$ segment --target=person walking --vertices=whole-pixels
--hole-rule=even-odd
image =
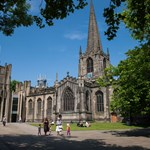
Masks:
[[[3,122],[3,126],[6,126],[6,119],[7,121],[6,116],[4,116],[2,122]]]
[[[45,118],[44,121],[43,125],[44,129],[45,136],[46,134],[47,136],[47,132],[49,131],[49,122],[47,118]]]
[[[51,134],[52,126],[50,123],[49,128],[49,136]]]
[[[38,135],[41,135],[41,124],[39,124],[38,129]]]
[[[68,136],[72,135],[71,134],[71,130],[70,125],[71,124],[67,123],[67,129],[66,127],[67,135]]]
[[[56,125],[56,129],[57,135],[61,135],[62,131],[63,126],[62,128],[62,122],[60,118],[57,118]]]

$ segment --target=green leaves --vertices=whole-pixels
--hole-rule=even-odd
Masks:
[[[28,12],[30,8],[29,4],[26,3],[26,0],[21,0],[17,1],[13,0],[9,0],[5,1],[1,1],[0,4],[0,31],[1,31],[6,35],[12,35],[14,31],[15,28],[21,26],[30,26],[33,22],[32,16],[28,14]]]
[[[16,84],[20,82],[19,81],[13,80],[12,79],[10,86],[11,91],[15,92],[16,88]]]
[[[75,10],[79,9],[83,9],[87,4],[86,0],[76,0],[76,2],[72,0],[64,0],[66,1],[60,0],[45,0],[45,1],[44,5],[41,5],[40,10],[40,14],[38,15],[33,15],[30,11],[30,4],[27,3],[27,0],[10,0],[4,1],[6,0],[2,0],[0,3],[0,31],[4,34],[8,36],[13,34],[15,28],[22,26],[30,26],[35,22],[38,27],[41,28],[45,27],[45,25],[51,26],[54,25],[54,20],[57,19],[63,19],[67,17],[70,13],[74,13]]]
[[[146,113],[145,108],[147,108],[148,103],[147,103],[148,101],[150,105],[150,99],[148,98],[150,93],[150,88],[149,90],[150,85],[150,81],[149,77],[150,73],[150,53],[149,49],[150,47],[149,43],[145,44],[140,46],[142,47],[138,48],[133,49],[135,50],[130,50],[127,54],[128,58],[119,64],[118,67],[120,71],[120,78],[118,84],[119,82],[120,90],[126,91],[123,94],[118,92],[117,94],[119,94],[119,97],[122,97],[123,101],[127,101],[130,102],[130,109],[134,110],[134,114],[148,113],[150,112],[150,106],[149,109]]]
[[[104,34],[108,36],[108,40],[112,40],[116,35],[117,31],[119,28],[119,26],[120,22],[124,22],[125,26],[129,29],[133,38],[140,41],[149,41],[150,39],[150,0],[143,0],[145,1],[137,0],[110,0],[110,4],[109,7],[104,9],[104,15],[106,24],[107,22],[108,27],[107,31]],[[120,4],[124,4],[124,6],[122,10],[118,13],[116,9],[122,5]]]
[[[73,12],[77,9],[82,9],[87,5],[86,0],[77,0],[77,4],[72,0],[64,0],[66,1],[58,0],[45,0],[45,8],[42,8],[41,10],[41,14],[45,20],[47,24],[48,25],[50,26],[54,24],[53,20],[56,19],[63,19],[67,17],[70,13],[75,13]]]
[[[150,114],[150,50],[149,52],[150,46],[150,42],[145,44],[144,44],[139,47],[135,47],[135,49],[131,50],[130,50],[126,53],[127,57],[127,59],[123,61],[120,62],[117,67],[110,67],[105,70],[105,74],[101,79],[100,77],[97,81],[100,86],[107,86],[112,85],[114,89],[113,96],[111,103],[111,110],[117,112],[119,112],[122,116],[129,117],[133,117],[139,115],[146,115]]]
[[[118,77],[118,68],[113,66],[109,66],[111,67],[105,68],[104,72],[104,76],[100,77],[97,79],[97,83],[102,87],[105,87],[111,85],[115,85]]]

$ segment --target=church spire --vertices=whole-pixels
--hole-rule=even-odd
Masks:
[[[101,45],[99,33],[97,24],[96,19],[95,13],[94,10],[93,1],[91,0],[90,9],[90,17],[88,31],[88,40],[86,53],[88,53],[92,51],[98,52],[97,51],[103,52],[102,51],[102,45]]]

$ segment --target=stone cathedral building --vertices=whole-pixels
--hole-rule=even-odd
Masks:
[[[53,87],[47,87],[46,79],[40,77],[37,82],[37,87],[32,87],[30,81],[24,81],[24,83],[18,83],[16,86],[16,90],[13,94],[12,101],[12,109],[11,116],[12,114],[11,121],[13,122],[21,119],[24,121],[32,121],[36,122],[41,121],[46,117],[50,120],[51,119],[55,120],[58,115],[61,114],[64,121],[72,120],[73,121],[77,121],[81,119],[84,120],[110,120],[110,116],[109,105],[110,99],[112,92],[112,87],[101,87],[101,88],[97,85],[96,80],[99,76],[102,76],[106,67],[110,65],[110,57],[108,52],[104,53],[101,43],[100,37],[96,20],[93,3],[91,2],[90,8],[90,12],[88,32],[87,48],[84,53],[80,46],[79,51],[78,78],[74,78],[67,73],[67,76],[62,80],[58,82],[58,75],[56,75],[56,80]]]
[[[10,64],[6,64],[3,66],[0,65],[0,119],[1,121],[4,115],[8,118],[11,118],[11,102],[10,104],[11,98],[10,85],[11,77],[11,73],[12,65]]]

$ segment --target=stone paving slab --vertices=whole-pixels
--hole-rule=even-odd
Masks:
[[[77,150],[75,149],[82,150],[80,149],[95,150],[150,150],[150,128],[143,129],[129,130],[123,130],[103,131],[72,131],[70,137],[67,136],[65,131],[63,131],[63,136],[58,136],[57,137],[56,132],[52,131],[52,134],[50,135],[45,136],[43,131],[41,136],[37,136],[37,127],[35,127],[25,123],[8,123],[6,127],[3,127],[1,123],[0,126],[0,150],[18,150],[22,149],[27,150],[57,150],[61,149],[72,150]]]

